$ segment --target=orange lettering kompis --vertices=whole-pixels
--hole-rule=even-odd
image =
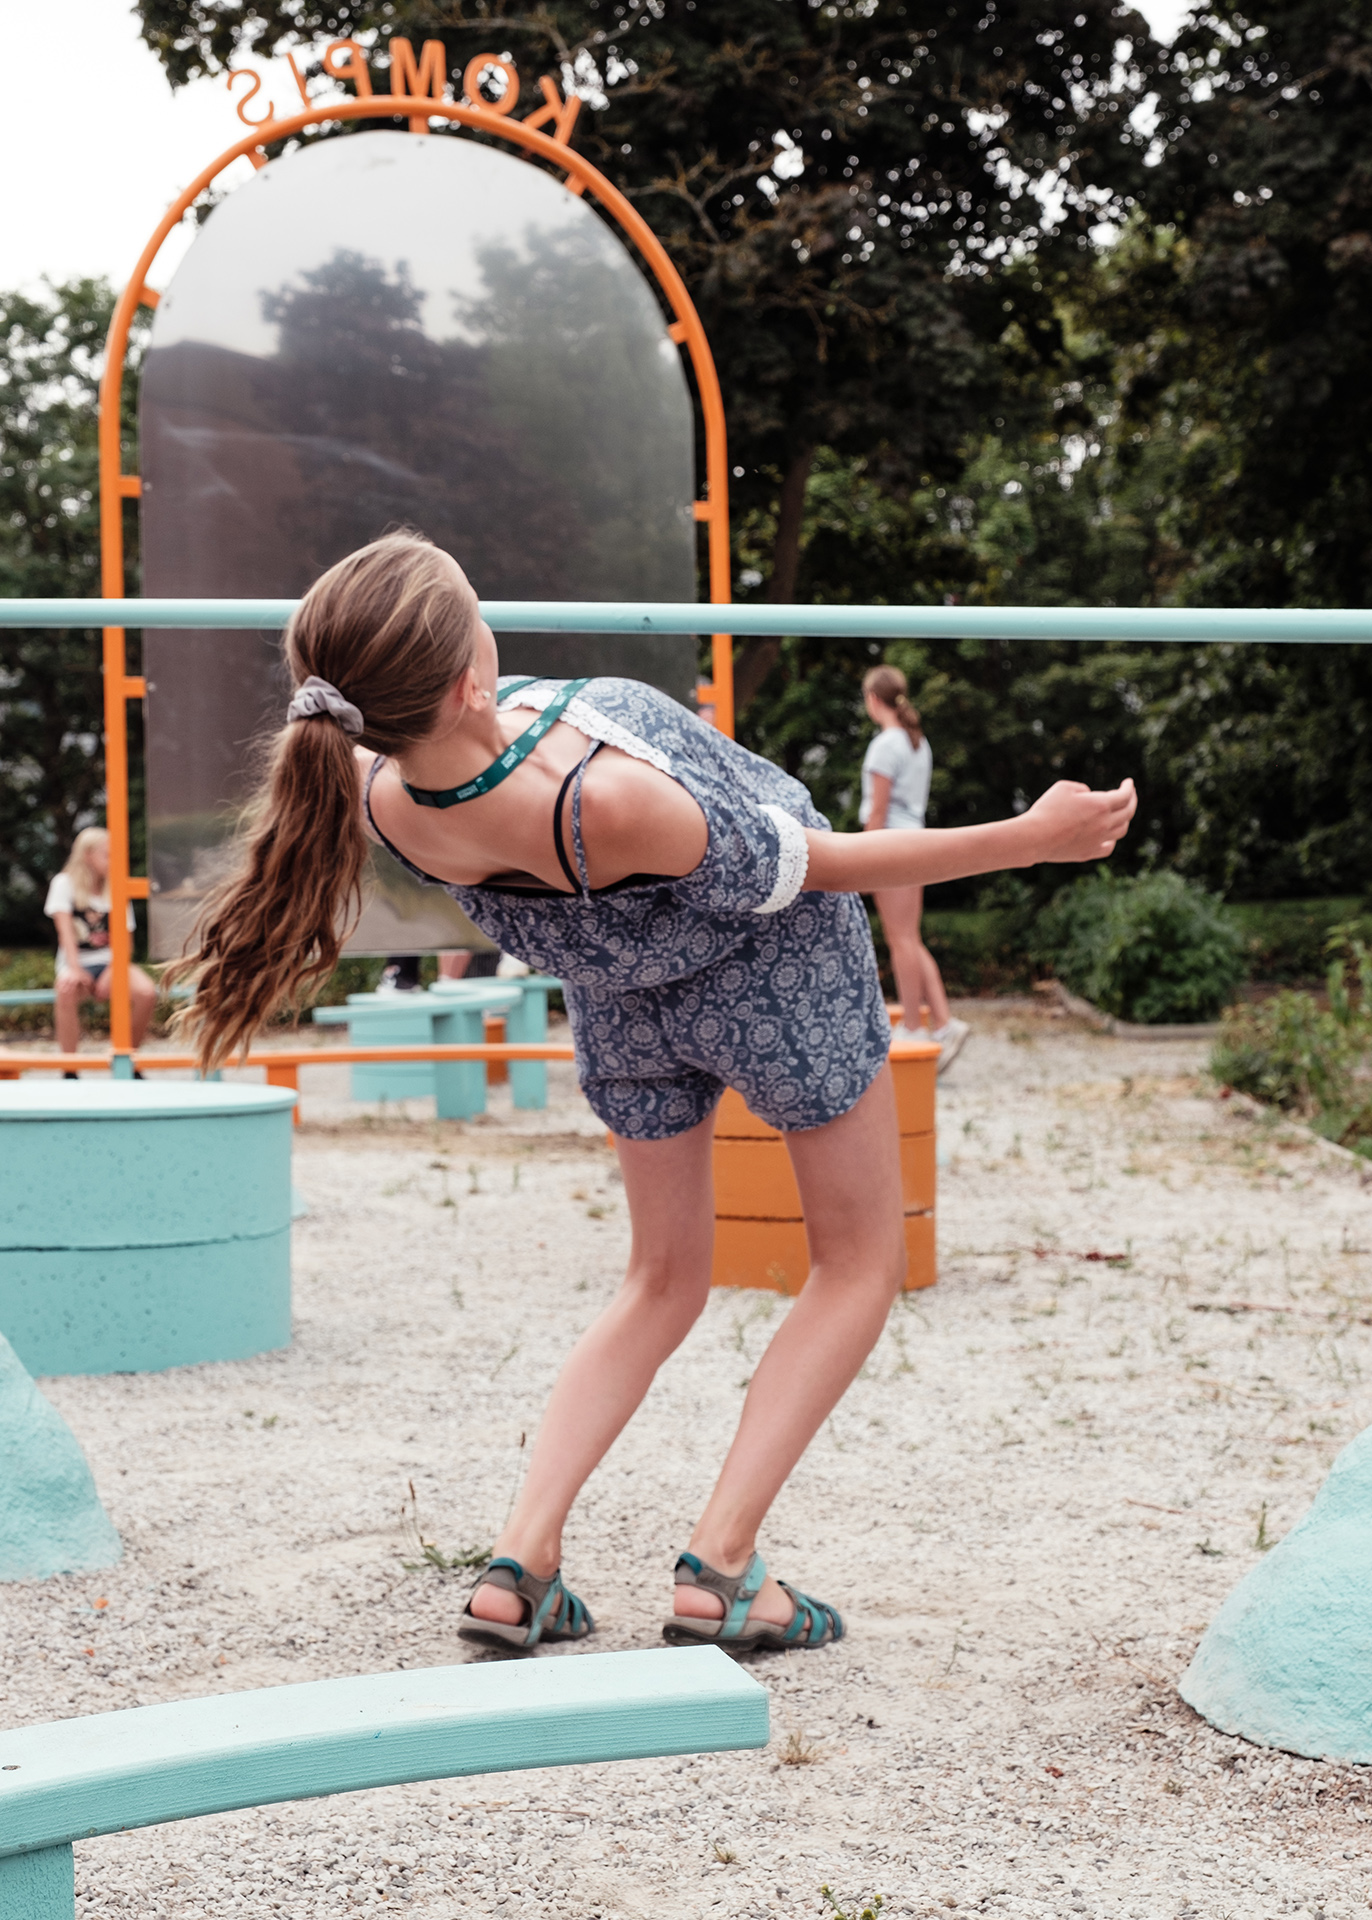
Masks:
[[[232,96],[235,80],[240,77],[249,77],[252,83],[248,91],[235,103],[238,116],[245,125],[252,127],[261,126],[274,118],[274,103],[268,102],[265,113],[255,118],[251,117],[245,109],[261,89],[261,78],[253,69],[235,69],[228,72],[227,85]]]
[[[553,122],[550,138],[562,144],[567,144],[581,106],[580,96],[572,95],[563,100],[553,79],[545,74],[539,82],[546,104],[526,117],[523,124],[534,130]]]
[[[442,99],[446,90],[446,51],[442,40],[425,40],[417,65],[411,43],[407,38],[396,36],[390,40],[390,91],[393,95]],[[408,124],[412,133],[427,133],[428,123],[426,116],[412,116]]]
[[[325,75],[337,81],[352,81],[358,98],[370,98],[374,93],[364,50],[356,40],[343,39],[332,42],[326,49],[321,63]],[[345,65],[336,65],[333,56],[346,49],[349,57]]]
[[[463,92],[470,105],[503,117],[511,112],[519,97],[519,79],[513,64],[494,54],[476,55],[466,66],[463,79]],[[505,91],[499,101],[490,101],[480,92],[480,81],[485,71],[494,67],[504,76],[506,83]]]

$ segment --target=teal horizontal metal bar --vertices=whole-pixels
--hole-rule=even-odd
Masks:
[[[740,637],[777,634],[821,637],[964,638],[1138,642],[1270,641],[1315,643],[1372,642],[1372,609],[1263,609],[792,605],[756,603],[715,607],[700,603],[548,601],[483,601],[482,612],[495,632],[607,632],[631,635],[699,634],[721,629]],[[0,598],[0,626],[280,629],[298,602],[279,599],[48,600]]]

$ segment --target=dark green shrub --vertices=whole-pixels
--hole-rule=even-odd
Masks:
[[[1039,917],[1034,938],[1035,957],[1052,967],[1064,984],[1110,1014],[1139,1024],[1190,1023],[1212,1020],[1232,999],[1246,974],[1241,938],[1219,900],[1168,870],[1118,880],[1104,867],[1061,891]]]
[[[1327,971],[1328,1008],[1321,1008],[1312,994],[1286,990],[1259,1004],[1232,1009],[1225,1016],[1208,1065],[1216,1081],[1306,1119],[1319,1134],[1361,1151],[1372,1152],[1372,1096],[1360,1074],[1372,1046],[1372,951],[1344,928],[1331,943],[1337,949]]]

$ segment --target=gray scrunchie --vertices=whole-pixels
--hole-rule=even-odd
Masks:
[[[311,674],[295,692],[289,704],[286,717],[287,723],[326,715],[334,718],[349,734],[360,735],[364,732],[363,714],[333,686],[321,678]]]

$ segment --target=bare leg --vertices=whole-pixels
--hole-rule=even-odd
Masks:
[[[708,1300],[713,1245],[712,1116],[687,1133],[658,1142],[617,1141],[632,1226],[629,1268],[620,1293],[574,1347],[550,1396],[523,1488],[495,1548],[544,1578],[560,1565],[562,1527],[574,1498],[640,1404],[661,1364],[680,1344]],[[485,1583],[477,1588],[471,1604],[476,1617],[518,1623],[524,1615],[519,1596]]]
[[[754,1552],[757,1529],[812,1437],[842,1396],[879,1337],[905,1269],[898,1130],[889,1066],[850,1112],[820,1128],[787,1136],[802,1200],[812,1265],[805,1287],[753,1374],[739,1427],[714,1490],[691,1539],[692,1551],[728,1575],[741,1572]],[[770,1577],[751,1607],[751,1614],[784,1626],[792,1619],[792,1603]],[[718,1596],[690,1586],[676,1589],[676,1611],[701,1617],[718,1617],[724,1610]]]
[[[921,937],[923,887],[917,886],[880,891],[874,896],[888,940],[898,990],[905,1010],[904,1017],[906,1026],[918,1026],[920,1004],[928,1004],[933,1030],[944,1028],[950,1018],[950,1010],[938,966]]]
[[[72,1054],[79,1050],[80,1036],[80,1003],[91,991],[83,971],[63,973],[57,980],[55,1003],[55,1028],[58,1047],[62,1053]]]
[[[148,975],[140,967],[130,968],[130,985],[132,1044],[134,1050],[142,1046],[155,1010],[157,996],[156,987]],[[94,997],[101,1002],[109,1002],[111,990],[112,970],[107,968],[100,976],[94,988]]]
[[[467,950],[441,951],[438,956],[438,977],[442,979],[462,979],[466,974],[473,955]]]

